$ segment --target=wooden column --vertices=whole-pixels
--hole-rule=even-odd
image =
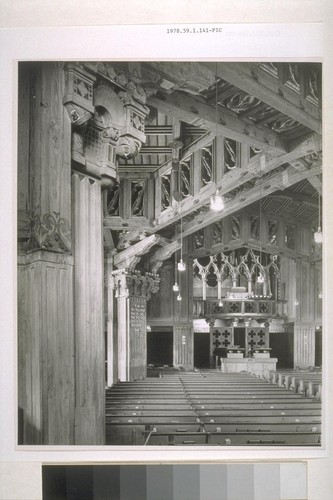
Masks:
[[[67,445],[74,444],[74,417],[73,298],[73,259],[71,255],[72,235],[71,222],[70,171],[71,140],[70,133],[70,119],[62,103],[65,79],[62,63],[26,63],[20,71],[20,91],[19,100],[20,118],[18,126],[18,191],[19,209],[26,212],[25,227],[19,226],[18,315],[18,403],[23,412],[23,444]]]
[[[72,180],[73,214],[74,250],[75,265],[74,274],[75,337],[75,357],[76,363],[75,370],[76,392],[75,421],[75,444],[104,444],[104,401],[105,384],[104,367],[105,363],[104,342],[103,307],[103,261],[101,183],[97,179],[73,171]]]
[[[146,346],[147,304],[151,294],[158,292],[159,282],[159,278],[155,275],[148,273],[144,275],[137,271],[118,270],[112,273],[113,285],[117,302],[118,324],[118,379],[121,381],[132,381],[145,378],[146,374],[147,352]]]
[[[24,411],[23,444],[74,444],[74,350],[73,327],[73,291],[72,287],[73,267],[73,257],[42,251],[32,253],[25,257],[19,257],[18,282],[18,357],[19,405]]]
[[[107,357],[107,371],[106,375],[107,381],[107,386],[110,387],[117,382],[118,370],[117,357],[118,347],[116,331],[117,331],[117,324],[116,311],[117,309],[114,304],[114,295],[109,278],[113,270],[113,257],[110,251],[106,256],[104,266],[105,264],[105,305],[104,305],[106,325],[105,324],[106,331]]]

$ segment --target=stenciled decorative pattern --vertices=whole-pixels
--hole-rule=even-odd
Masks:
[[[229,139],[225,139],[224,142],[224,162],[225,170],[226,172],[233,169],[237,167],[237,150],[236,141]]]
[[[107,192],[107,214],[110,216],[118,216],[120,215],[119,210],[119,199],[120,191],[119,186],[120,185],[116,184],[114,185],[109,187],[108,191]]]
[[[212,144],[211,144],[201,149],[201,178],[202,186],[204,186],[212,182],[213,178],[213,148]]]
[[[144,204],[145,184],[146,186],[145,181],[141,181],[137,182],[131,182],[131,215],[134,217],[139,217],[144,215]]]
[[[44,250],[62,253],[71,253],[71,224],[66,218],[60,217],[60,213],[55,211],[52,213],[47,213],[43,215],[37,214],[32,215],[31,220],[31,236],[28,242],[28,251]]]
[[[170,207],[171,203],[171,173],[168,173],[161,176],[161,209],[162,211]]]
[[[191,182],[191,157],[185,160],[184,160],[180,163],[181,173],[181,193],[182,199],[187,198],[191,194],[190,190]]]

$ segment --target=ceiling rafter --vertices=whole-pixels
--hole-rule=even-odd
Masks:
[[[260,83],[257,73],[251,73],[251,65],[237,65],[233,63],[224,62],[222,66],[215,63],[207,62],[201,62],[202,66],[215,74],[218,78],[222,78],[250,95],[255,97],[266,103],[280,112],[321,135],[321,126],[319,118],[311,115],[303,110],[301,105],[297,106],[295,103],[291,102],[282,96],[282,92],[279,86],[278,93]]]
[[[268,130],[263,130],[250,123],[246,122],[235,116],[225,113],[219,109],[217,110],[203,101],[179,92],[168,95],[164,95],[163,99],[155,97],[149,98],[149,104],[155,107],[164,113],[175,117],[190,124],[197,124],[202,128],[237,141],[245,143],[260,149],[267,150],[276,155],[286,152],[287,146],[278,134]]]

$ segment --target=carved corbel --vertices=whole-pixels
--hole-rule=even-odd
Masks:
[[[68,64],[65,69],[66,75],[66,87],[65,94],[63,98],[63,102],[69,114],[72,124],[76,127],[80,127],[85,123],[91,119],[94,113],[93,98],[93,85],[96,78],[93,76],[78,65],[72,64]]]
[[[142,240],[128,248],[119,253],[114,256],[114,263],[115,267],[120,268],[127,268],[132,271],[136,266],[140,260],[141,256],[147,253],[154,245],[158,243],[160,239],[159,235],[154,234]]]
[[[137,94],[137,88],[135,85],[135,92],[131,89],[131,85],[129,84],[130,89],[127,91],[119,92],[118,95],[123,104],[125,113],[125,125],[120,132],[119,140],[117,146],[117,154],[122,157],[128,159],[132,158],[138,154],[142,146],[146,141],[146,137],[144,132],[145,120],[149,113],[149,108],[140,102],[139,102]],[[144,93],[143,88],[142,91]]]
[[[94,115],[93,96],[93,86],[95,78],[78,65],[72,64],[68,64],[65,69],[66,82],[65,93],[63,99],[63,103],[67,111],[71,121],[72,127],[72,153],[73,157],[83,157],[84,149],[84,136],[88,123]]]

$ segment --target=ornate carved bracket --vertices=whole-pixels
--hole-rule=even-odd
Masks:
[[[154,234],[142,240],[128,248],[119,253],[114,256],[114,263],[115,267],[120,268],[127,268],[133,271],[139,262],[142,255],[146,254],[155,244],[159,243],[161,238],[158,234]]]
[[[93,96],[93,86],[95,79],[92,75],[87,72],[80,66],[76,64],[68,64],[66,67],[66,89],[63,101],[71,120],[72,124],[76,127],[80,127],[91,119],[94,113]]]
[[[120,269],[122,270],[112,271],[111,276],[110,285],[115,292],[116,298],[126,298],[130,297],[141,298],[148,300],[151,296],[151,293],[156,293],[159,288],[160,278],[155,274],[148,273],[142,274],[138,271],[133,272],[127,269]]]

